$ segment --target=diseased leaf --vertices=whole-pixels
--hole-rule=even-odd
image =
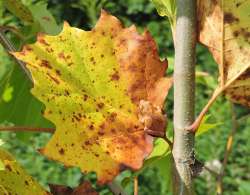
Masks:
[[[93,31],[85,31],[71,27],[65,23],[63,30],[58,36],[39,35],[35,44],[25,46],[22,51],[13,54],[19,59],[27,63],[27,66],[31,71],[34,82],[33,94],[46,105],[44,116],[56,125],[56,132],[45,148],[40,151],[51,159],[59,161],[68,166],[79,166],[83,172],[96,171],[100,183],[110,182],[123,168],[139,169],[142,165],[144,158],[148,156],[152,149],[152,137],[144,133],[144,128],[155,128],[155,120],[159,121],[162,105],[171,83],[167,78],[163,79],[167,66],[166,62],[161,62],[157,53],[156,45],[149,33],[145,31],[143,35],[138,34],[134,26],[124,29],[118,19],[103,11],[100,18]],[[148,102],[148,120],[139,121],[139,113],[146,115],[141,109],[144,102]],[[165,132],[164,126],[157,130]],[[160,92],[158,85],[162,88]],[[150,122],[144,125],[145,121]]]
[[[225,90],[226,95],[234,102],[239,103],[243,105],[250,106],[250,22],[249,24],[250,18],[249,12],[250,8],[250,0],[207,0],[209,1],[198,0],[198,8],[199,30],[200,30],[199,37],[200,42],[208,47],[214,58],[219,65],[220,77],[220,87]]]
[[[29,195],[33,194],[40,195],[48,195],[49,193],[42,189],[42,188],[32,177],[27,174],[9,153],[4,150],[0,148],[0,163],[1,161],[4,166],[4,170],[0,169],[0,194],[12,194]]]
[[[33,18],[31,13],[29,9],[20,1],[22,0],[2,0],[5,7],[13,14],[19,18],[23,21],[28,23],[32,23],[33,22]]]

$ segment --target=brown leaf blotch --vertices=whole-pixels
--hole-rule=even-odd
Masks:
[[[235,17],[232,13],[228,12],[226,12],[224,16],[224,19],[225,23],[229,23],[230,24],[234,22],[239,22],[239,18]]]

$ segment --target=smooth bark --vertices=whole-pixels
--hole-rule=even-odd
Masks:
[[[192,169],[195,165],[194,150],[194,133],[186,130],[187,127],[193,123],[194,119],[195,91],[195,57],[196,35],[196,0],[177,0],[177,18],[175,40],[175,55],[174,78],[174,141],[173,146],[174,172],[173,177],[174,175],[173,187],[175,195],[186,195],[193,194],[193,178]]]

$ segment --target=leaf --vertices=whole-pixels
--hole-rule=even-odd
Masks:
[[[198,136],[204,133],[205,133],[210,130],[213,129],[218,126],[222,124],[223,123],[207,123],[207,121],[210,117],[210,115],[205,115],[205,116],[202,120],[200,125],[195,135]]]
[[[219,65],[220,77],[220,88],[224,90],[226,94],[233,102],[248,106],[250,106],[250,33],[249,29],[250,25],[249,21],[250,19],[249,11],[250,7],[250,0],[241,1],[243,0],[212,0],[204,1],[200,0],[198,3],[198,8],[199,30],[200,30],[199,37],[200,42],[208,47],[214,58]]]
[[[56,131],[51,140],[41,152],[49,158],[63,163],[67,166],[79,166],[83,172],[96,171],[100,183],[110,182],[120,171],[127,167],[137,171],[142,165],[143,159],[148,156],[152,149],[152,137],[146,134],[143,128],[155,128],[155,121],[159,121],[162,105],[168,90],[171,86],[171,80],[163,78],[167,67],[166,63],[159,60],[155,43],[148,32],[139,35],[134,26],[127,28],[123,28],[118,19],[103,11],[100,18],[93,31],[85,31],[71,27],[65,23],[63,31],[57,36],[39,35],[38,40],[35,44],[25,46],[21,52],[14,53],[15,57],[27,63],[27,67],[31,71],[34,82],[34,87],[31,92],[46,105],[44,116],[56,125]],[[140,102],[148,102],[148,124],[141,123],[139,119],[139,113],[146,114],[139,108],[146,109]],[[164,126],[160,131],[166,131]],[[162,86],[160,92],[158,85]]]
[[[0,148],[0,163],[1,161],[4,166],[4,170],[0,170],[0,194],[20,194],[24,195],[29,194],[44,195],[48,195],[49,193],[43,190],[41,186],[30,176],[26,173],[10,154],[4,150]]]
[[[157,11],[159,15],[163,17],[166,16],[168,17],[172,26],[173,29],[175,27],[176,17],[176,0],[151,0],[156,8]]]
[[[4,4],[5,7],[13,14],[19,18],[23,21],[28,23],[32,23],[33,22],[33,18],[31,13],[29,9],[20,1],[22,0],[3,0]]]
[[[164,139],[160,138],[159,138],[155,140],[154,144],[154,148],[152,152],[148,158],[148,159],[156,157],[161,157],[165,155],[170,152],[170,150],[169,146]]]
[[[173,192],[172,186],[172,156],[169,152],[168,155],[165,156],[159,159],[152,164],[151,165],[150,167],[153,167],[157,169],[161,179],[161,185],[162,193],[160,194],[163,194],[167,192]]]
[[[61,29],[57,24],[56,21],[52,15],[47,9],[47,4],[31,4],[33,5],[29,5],[28,7],[32,14],[34,22],[38,24],[40,27],[39,31],[42,32],[49,33],[47,34],[55,35],[59,33]]]
[[[52,15],[47,9],[47,4],[45,3],[34,4],[28,5],[23,4],[21,0],[4,0],[4,4],[7,9],[16,16],[22,20],[22,22],[26,23],[32,26],[34,31],[38,32],[42,32],[47,33],[53,35],[55,35],[59,33],[61,29],[60,26],[57,25],[56,21]]]
[[[11,73],[8,79],[8,86],[12,87],[13,89],[12,99],[7,103],[2,100],[2,93],[0,96],[0,123],[6,122],[12,123],[16,125],[23,126],[27,126],[48,127],[52,127],[52,125],[49,121],[45,120],[41,113],[43,109],[43,105],[35,98],[30,94],[30,89],[32,85],[30,81],[27,79],[26,75],[22,72],[18,66],[14,64],[10,64],[14,70]],[[0,90],[2,87],[0,85]]]

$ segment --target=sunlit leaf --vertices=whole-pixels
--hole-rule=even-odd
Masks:
[[[83,172],[96,171],[100,183],[110,182],[123,168],[139,169],[142,165],[144,158],[148,156],[152,149],[152,137],[145,134],[144,129],[156,130],[165,132],[164,117],[161,112],[162,104],[173,80],[163,77],[167,67],[166,63],[159,60],[155,43],[147,31],[142,35],[138,34],[135,27],[123,28],[119,20],[103,11],[98,22],[92,31],[85,31],[71,27],[65,23],[63,31],[57,36],[39,35],[35,44],[25,46],[22,51],[14,54],[19,59],[27,63],[27,66],[31,71],[34,82],[33,94],[46,105],[44,116],[56,125],[56,132],[45,148],[40,151],[50,158],[61,162],[68,166],[79,166]]]
[[[155,6],[159,15],[161,16],[165,16],[168,17],[171,23],[172,27],[176,26],[175,25],[176,15],[176,0],[151,0]]]
[[[149,159],[155,157],[162,157],[162,156],[167,154],[170,150],[170,148],[168,144],[167,145],[166,141],[161,138],[159,138],[155,140],[154,144],[154,148],[152,152],[148,158]]]
[[[214,129],[220,125],[222,124],[220,123],[208,123],[207,121],[210,117],[210,115],[206,115],[202,120],[200,125],[195,135],[198,136],[203,134],[212,129]]]
[[[4,150],[0,148],[0,162],[3,164],[4,168],[0,170],[0,194],[16,194],[29,195],[33,194],[40,195],[48,195],[49,193],[42,189],[42,187],[30,176],[26,173],[16,161],[9,153]]]
[[[200,31],[199,36],[200,42],[208,47],[214,58],[219,65],[220,77],[220,87],[225,90],[226,95],[233,101],[250,107],[250,29],[250,17],[249,13],[250,7],[250,0],[206,0],[208,1],[200,0],[198,3],[198,9],[199,29]]]

